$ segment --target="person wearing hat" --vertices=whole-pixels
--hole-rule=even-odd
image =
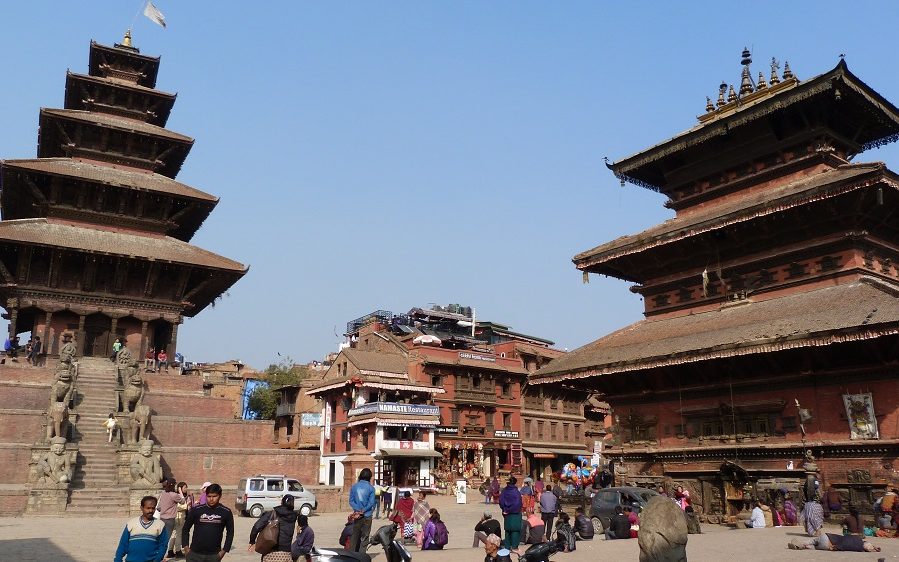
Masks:
[[[486,539],[484,545],[485,557],[484,562],[511,562],[511,557],[509,549],[501,548],[501,540],[499,536],[491,534]]]
[[[481,543],[486,544],[487,537],[491,535],[501,536],[502,533],[499,521],[494,519],[490,511],[484,511],[483,515],[475,527],[472,547],[475,548]]]
[[[201,489],[201,493],[198,499],[196,504],[197,506],[202,505],[207,505],[207,495],[206,493],[207,489],[212,483],[207,481],[202,484]]]
[[[252,552],[255,547],[257,536],[267,525],[274,515],[279,520],[279,528],[278,541],[272,551],[262,556],[262,562],[291,562],[291,547],[298,516],[295,510],[295,497],[288,494],[282,497],[280,505],[274,508],[273,512],[269,511],[262,514],[253,525],[250,533],[248,551]]]

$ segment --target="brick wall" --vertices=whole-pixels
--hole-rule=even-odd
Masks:
[[[157,442],[168,447],[206,447],[212,445],[223,448],[260,449],[273,449],[277,446],[273,441],[273,421],[259,421],[233,420],[157,415],[151,419],[152,435]]]
[[[303,483],[316,483],[319,466],[319,451],[291,450],[252,450],[197,447],[173,447],[161,446],[157,448],[161,454],[163,469],[165,473],[196,488],[205,481],[216,482],[224,486],[236,486],[240,478],[260,473],[283,474],[295,477]]]
[[[144,403],[150,406],[155,415],[180,416],[189,415],[195,418],[235,419],[232,401],[226,399],[203,396],[168,394],[162,394],[149,392],[145,394]]]
[[[11,365],[0,365],[0,381],[9,382],[13,381],[18,382],[27,382],[44,384],[49,385],[54,379],[55,371],[54,371],[56,360],[48,362],[48,366],[42,367],[33,367],[22,363]]]
[[[27,505],[28,493],[25,488],[14,490],[0,490],[0,516],[6,517],[17,516],[21,516],[24,512]]]
[[[50,388],[47,384],[31,382],[5,381],[0,381],[0,409],[23,409],[46,410],[49,404],[49,396]]]
[[[148,392],[161,391],[171,392],[178,391],[194,392],[198,394],[203,394],[203,382],[202,377],[189,375],[182,376],[182,375],[159,373],[144,373],[144,379]]]
[[[31,460],[31,444],[20,444],[0,443],[0,484],[23,484],[28,481],[29,463]]]
[[[39,410],[28,410],[6,409],[0,411],[0,444],[6,443],[23,444],[32,444],[39,440],[42,435],[43,428],[42,424],[44,419],[43,412]]]

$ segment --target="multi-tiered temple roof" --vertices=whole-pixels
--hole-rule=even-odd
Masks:
[[[844,60],[831,71],[803,82],[786,67],[781,77],[773,60],[770,79],[751,80],[747,50],[740,88],[721,84],[717,105],[709,99],[696,127],[608,166],[623,184],[628,182],[666,194],[676,217],[640,233],[622,237],[574,256],[577,269],[639,283],[631,289],[643,296],[646,318],[558,359],[538,373],[537,381],[546,382],[649,369],[725,357],[876,338],[899,333],[899,269],[899,231],[895,214],[899,206],[899,177],[880,163],[856,164],[851,161],[861,151],[899,139],[899,110],[850,72]]]
[[[67,73],[64,109],[41,108],[37,158],[0,161],[0,278],[0,302],[11,316],[11,333],[30,330],[56,337],[50,316],[67,310],[78,316],[77,329],[69,317],[66,326],[82,335],[97,315],[113,320],[101,340],[130,335],[122,326],[131,318],[142,323],[141,350],[157,333],[157,348],[174,339],[174,329],[161,330],[146,325],[159,319],[175,327],[184,316],[193,316],[210,304],[247,272],[246,266],[188,243],[218,202],[219,198],[175,180],[195,140],[165,127],[177,96],[155,89],[160,58],[143,55],[131,45],[130,32],[122,43],[111,47],[91,42],[89,73]]]

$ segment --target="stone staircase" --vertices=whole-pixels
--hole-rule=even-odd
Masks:
[[[129,491],[127,487],[117,484],[117,435],[111,444],[107,441],[106,429],[102,425],[110,413],[116,411],[116,366],[106,358],[83,357],[79,359],[76,406],[78,418],[73,438],[78,447],[79,453],[71,488],[70,500],[66,510],[67,515],[96,517],[108,516],[125,517],[129,512]]]

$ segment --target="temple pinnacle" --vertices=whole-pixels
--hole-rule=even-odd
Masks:
[[[767,84],[765,80],[762,72],[759,72],[757,88],[757,92],[759,90],[763,90],[767,88]]]
[[[779,65],[778,61],[772,56],[771,62],[771,66],[770,85],[773,86],[780,82],[777,72]]]
[[[706,97],[707,102],[706,105],[706,112],[712,112],[715,110],[715,106],[712,102],[711,98],[707,96]]]
[[[123,40],[121,45],[125,47],[132,48],[133,48],[131,32],[131,31],[130,27],[125,33]]]
[[[784,66],[783,78],[784,80],[788,80],[795,77],[794,76],[794,75],[790,68],[788,61],[785,61]]]

